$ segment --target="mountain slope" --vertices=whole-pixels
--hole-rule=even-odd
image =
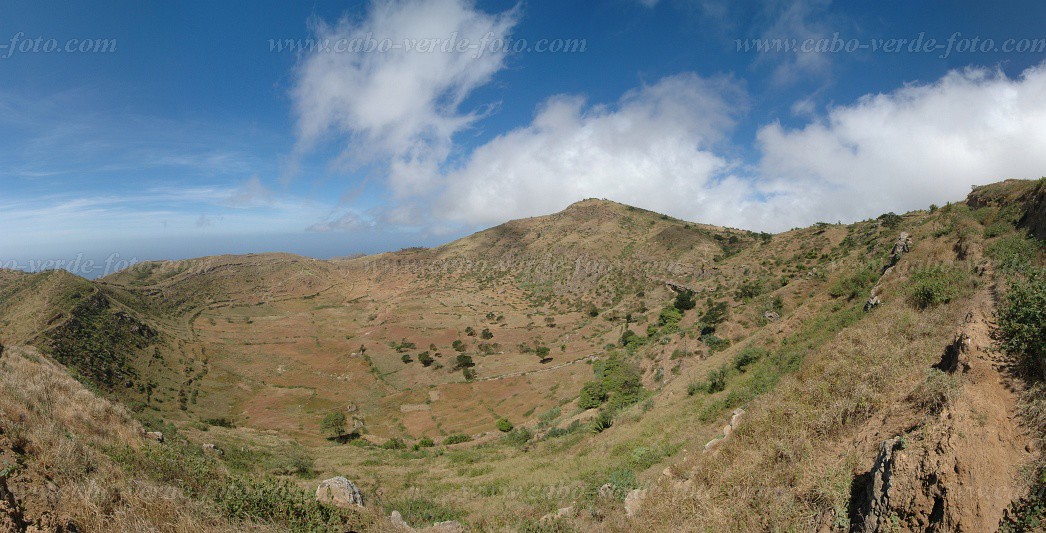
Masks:
[[[1007,181],[976,189],[964,203],[844,225],[824,224],[771,235],[694,224],[608,201],[586,199],[557,214],[513,222],[437,247],[327,262],[278,253],[145,263],[93,283],[63,274],[0,274],[0,342],[33,344],[73,369],[86,381],[131,406],[145,424],[229,451],[217,462],[232,473],[289,478],[309,491],[315,475],[346,475],[377,500],[372,511],[400,511],[413,526],[452,518],[478,530],[628,530],[638,527],[685,529],[858,529],[889,522],[907,529],[981,529],[993,527],[1030,482],[1017,474],[1038,457],[1030,433],[1013,419],[1025,384],[990,347],[991,318],[1010,279],[1044,264],[1041,240],[1025,238],[1042,219],[1044,182]],[[343,426],[330,431],[330,416],[341,415]],[[991,499],[975,489],[994,486]]]

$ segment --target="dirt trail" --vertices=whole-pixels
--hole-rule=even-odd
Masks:
[[[854,531],[881,531],[899,527],[903,530],[980,532],[997,530],[1008,505],[1022,495],[1021,469],[1033,460],[1028,437],[1019,425],[1017,383],[1008,373],[1003,358],[992,349],[992,319],[995,308],[994,290],[984,287],[970,299],[970,309],[956,331],[954,342],[946,348],[938,368],[953,375],[958,381],[956,399],[938,415],[909,415],[908,422],[898,419],[875,431],[882,440],[884,428],[889,436],[902,435],[884,442],[872,470],[861,477],[868,488],[856,493],[854,501],[861,509],[851,522]],[[899,429],[896,423],[902,423],[909,429]]]
[[[1032,459],[1026,450],[1027,436],[1018,424],[1016,383],[1008,374],[1001,356],[992,349],[991,329],[995,303],[991,289],[984,288],[972,299],[973,307],[960,331],[968,337],[967,370],[963,377],[962,394],[945,424],[955,457],[957,491],[952,509],[964,531],[983,531],[996,530],[1007,506],[1020,495],[1020,469]]]

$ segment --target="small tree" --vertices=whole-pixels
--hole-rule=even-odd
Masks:
[[[475,336],[476,332],[474,328],[470,326],[469,326],[465,328],[465,332],[467,336]]]
[[[687,289],[685,289],[678,293],[674,302],[674,307],[682,312],[692,309],[697,305],[694,299],[694,291]]]
[[[482,339],[488,340],[493,338],[493,334],[490,330],[489,328],[484,328],[481,333],[480,335]]]
[[[469,368],[475,366],[472,357],[468,355],[461,354],[456,357],[455,366],[456,369],[461,368]]]
[[[403,354],[401,357],[402,362],[406,364],[407,363],[411,363],[412,359],[410,355],[408,354]]]
[[[434,360],[431,356],[428,351],[424,351],[418,355],[418,359],[421,364],[426,367],[430,366]]]
[[[327,414],[323,419],[321,423],[321,432],[329,438],[336,438],[346,433],[346,418],[345,414],[339,411],[334,411]]]
[[[459,338],[452,343],[452,347],[455,351],[462,352],[466,351],[466,346]]]

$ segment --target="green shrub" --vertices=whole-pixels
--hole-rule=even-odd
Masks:
[[[939,265],[916,270],[910,277],[908,288],[908,297],[911,304],[919,309],[924,309],[947,303],[968,293],[972,287],[969,274],[964,270],[954,266],[946,265]]]
[[[418,359],[421,364],[426,367],[430,366],[434,362],[433,358],[428,351],[424,351],[418,355]]]
[[[1042,246],[1039,242],[1018,233],[1014,233],[999,238],[986,248],[986,254],[993,259],[996,265],[1001,271],[1011,273],[1018,273],[1031,267]]]
[[[1039,268],[1031,272],[1027,278],[1015,280],[1011,282],[998,312],[996,329],[999,346],[1004,351],[1016,359],[1019,367],[1028,375],[1038,379],[1046,379],[1046,269]]]
[[[499,431],[508,433],[507,432],[511,431],[515,427],[507,418],[501,418],[496,421],[496,427]]]
[[[748,366],[754,363],[767,354],[767,350],[765,348],[750,346],[745,348],[734,357],[732,364],[735,369],[741,372],[744,372]]]
[[[673,304],[675,309],[682,312],[692,309],[696,306],[696,302],[694,298],[694,291],[686,289],[677,294]]]
[[[407,446],[401,439],[397,438],[391,438],[385,442],[381,447],[388,450],[402,450],[407,448]]]
[[[340,436],[344,434],[346,429],[346,417],[344,413],[340,411],[332,411],[325,416],[321,423],[321,432],[329,438],[332,438]]]
[[[707,376],[706,381],[705,391],[711,394],[722,391],[725,389],[727,374],[726,369],[722,368],[710,370]]]
[[[592,420],[590,427],[593,433],[600,433],[610,428],[613,424],[613,415],[606,411],[602,411]]]
[[[578,402],[579,408],[586,409],[590,409],[599,407],[606,400],[607,396],[606,390],[601,381],[590,381],[585,384],[581,390]]]
[[[875,283],[879,276],[878,268],[873,264],[869,264],[859,271],[851,275],[840,278],[830,287],[828,291],[830,296],[834,298],[845,297],[849,300],[867,295]]]
[[[707,345],[712,353],[726,349],[729,345],[729,340],[718,337],[713,334],[710,334],[701,336],[701,340]]]
[[[315,532],[343,530],[348,526],[348,517],[339,509],[321,504],[310,494],[290,481],[270,478],[255,479],[247,478],[235,478],[227,481],[217,492],[215,498],[217,505],[227,516],[242,520],[259,520],[283,525],[288,531]]]
[[[518,427],[507,432],[503,439],[506,444],[514,446],[521,446],[529,442],[533,438],[533,434],[527,427]]]
[[[234,428],[235,426],[234,422],[224,417],[218,418],[210,418],[203,420],[204,423],[213,426],[228,428]]]
[[[471,440],[470,436],[463,434],[453,434],[446,437],[443,441],[443,445],[452,445],[467,442]]]
[[[891,212],[880,215],[877,219],[884,226],[888,228],[895,228],[903,222],[903,217],[892,212]]]

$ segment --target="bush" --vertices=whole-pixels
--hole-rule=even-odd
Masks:
[[[493,333],[488,329],[490,328],[484,328],[479,336],[483,339],[488,340],[493,338],[494,337]]]
[[[472,357],[468,355],[461,354],[456,356],[454,369],[470,368],[475,366]]]
[[[418,447],[426,448],[435,446],[434,442],[431,438],[425,437],[418,441]]]
[[[514,426],[507,418],[501,418],[496,421],[496,428],[500,431],[506,433],[513,430]]]
[[[430,366],[434,361],[434,360],[428,351],[424,351],[418,355],[418,359],[421,364],[426,367]]]
[[[1031,267],[1040,248],[1041,244],[1018,233],[1014,233],[1000,238],[991,244],[986,250],[986,254],[994,260],[999,269],[1005,272],[1020,272]]]
[[[1033,271],[1026,279],[1012,281],[998,312],[996,329],[999,346],[1002,350],[1016,359],[1019,367],[1028,375],[1037,379],[1046,379],[1046,268]]]
[[[725,389],[727,375],[725,368],[718,368],[710,371],[709,372],[706,379],[705,391],[711,394],[722,391]]]
[[[709,348],[711,352],[720,351],[726,349],[729,345],[729,340],[720,338],[713,334],[703,335],[701,339]]]
[[[675,309],[682,312],[695,308],[696,302],[694,299],[694,291],[686,289],[677,294],[673,304]]]
[[[329,438],[335,438],[344,434],[346,429],[346,417],[344,413],[340,411],[334,411],[327,414],[323,419],[321,423],[321,432]]]
[[[403,354],[401,357],[401,361],[406,364],[411,363],[412,359],[410,355],[408,354]]]
[[[877,219],[881,222],[881,224],[888,228],[895,228],[903,222],[903,217],[892,212],[891,212],[880,215]]]
[[[592,433],[600,433],[610,428],[613,424],[613,415],[606,411],[601,411],[593,420],[590,426]]]
[[[748,366],[754,363],[767,354],[767,350],[765,348],[749,346],[744,348],[742,351],[735,356],[732,363],[734,368],[740,372],[744,372]]]
[[[533,438],[533,434],[527,427],[521,427],[510,430],[505,436],[503,440],[506,444],[514,446],[521,446],[529,442]]]
[[[957,267],[945,265],[938,265],[917,270],[910,276],[908,291],[910,303],[918,309],[924,309],[947,303],[968,293],[970,288],[970,278],[967,272]]]
[[[849,300],[866,295],[874,285],[879,276],[878,270],[874,264],[869,264],[861,270],[851,275],[840,278],[829,288],[829,295],[834,298],[845,297]]]
[[[397,438],[391,438],[382,445],[382,448],[389,450],[402,450],[407,448],[407,446],[401,439]]]
[[[443,445],[451,445],[458,444],[470,441],[471,439],[470,437],[464,434],[453,434],[446,437],[443,441]]]
[[[597,381],[590,381],[583,386],[581,390],[578,402],[579,407],[583,409],[590,409],[599,407],[605,401],[607,396],[605,388],[601,382]]]

